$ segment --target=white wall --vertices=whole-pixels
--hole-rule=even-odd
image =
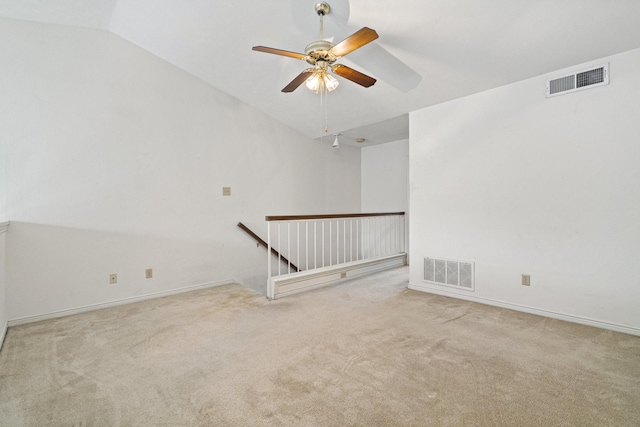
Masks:
[[[361,148],[361,162],[362,212],[399,212],[408,210],[409,150],[409,139],[400,141],[370,146]]]
[[[7,141],[2,136],[4,133],[3,129],[5,125],[3,120],[0,120],[0,222],[5,222],[8,220],[7,215],[7,203],[8,163],[8,152]]]
[[[409,140],[401,140],[394,142],[370,146],[361,148],[361,188],[362,212],[405,212],[404,224],[405,228],[405,246],[408,254],[410,236],[409,219]]]
[[[307,138],[113,34],[103,31],[9,20],[0,21],[0,115],[2,119],[0,138],[7,154],[6,177],[6,217],[12,221],[8,242],[7,277],[8,318],[12,320],[190,286],[232,279],[264,292],[266,280],[266,252],[235,226],[240,220],[265,236],[264,216],[269,215],[359,211],[360,207],[360,152],[354,148],[332,149],[330,139],[322,143]],[[109,273],[118,273],[118,285],[108,285]],[[231,186],[232,197],[222,197],[222,186]],[[154,268],[154,279],[144,279],[145,268]]]
[[[640,127],[640,79],[640,49],[578,66],[597,66],[606,61],[610,62],[611,85],[546,99],[545,94],[546,79],[563,76],[560,71],[414,112],[410,115],[411,263],[410,282],[413,287],[551,315],[633,333],[640,333],[640,279],[637,273],[637,259],[640,252]],[[422,283],[422,259],[427,256],[476,261],[476,291],[472,293]],[[531,274],[531,287],[520,286],[521,274]]]
[[[3,343],[7,328],[8,317],[7,314],[6,291],[6,232],[8,228],[8,223],[4,222],[0,222],[0,350]]]

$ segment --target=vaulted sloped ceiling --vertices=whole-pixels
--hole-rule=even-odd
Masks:
[[[325,19],[324,37],[337,42],[364,26],[374,28],[380,36],[378,40],[348,55],[339,62],[379,79],[373,87],[366,89],[345,80],[328,98],[329,133],[342,133],[344,143],[361,136],[374,144],[408,137],[407,113],[414,110],[614,54],[640,47],[640,1],[636,0],[426,0],[407,0],[400,2],[373,0],[327,0],[333,9]],[[251,51],[253,45],[262,45],[299,52],[319,37],[319,21],[314,10],[316,0],[244,1],[160,0],[0,0],[0,17],[109,30],[313,138],[325,136],[319,97],[302,87],[290,94],[281,93],[281,89],[308,65],[303,61]],[[610,74],[615,80],[615,68]]]

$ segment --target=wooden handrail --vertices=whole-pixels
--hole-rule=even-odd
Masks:
[[[243,230],[248,234],[261,245],[266,248],[268,248],[268,244],[251,230],[241,222],[236,225]],[[288,265],[297,272],[299,271],[298,267],[292,263],[285,257],[280,255],[280,254],[276,249],[272,247],[271,252],[274,256],[278,257],[282,262]]]
[[[266,221],[288,221],[305,220],[328,219],[353,218],[364,217],[389,216],[404,216],[406,212],[392,212],[388,213],[361,213],[339,214],[330,214],[308,215],[275,216],[265,216]]]

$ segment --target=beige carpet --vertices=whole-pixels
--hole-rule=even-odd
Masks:
[[[408,269],[401,268],[273,302],[236,284],[27,325],[10,328],[0,355],[0,426],[474,426],[640,426],[640,338],[453,299],[407,290]]]

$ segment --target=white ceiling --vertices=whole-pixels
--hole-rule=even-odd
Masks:
[[[421,108],[632,49],[640,47],[640,0],[407,0],[394,2],[375,0],[327,0],[333,9],[324,21],[324,37],[339,42],[363,26],[376,29],[379,39],[351,53],[339,61],[379,80],[373,87],[366,89],[343,79],[338,89],[328,96],[328,134],[341,133],[342,143],[352,143],[358,137],[367,138],[366,145],[408,138],[408,112]],[[108,30],[145,49],[312,138],[325,136],[319,97],[303,87],[288,95],[279,91],[308,66],[304,61],[252,51],[251,46],[261,45],[303,53],[306,44],[319,38],[319,21],[314,9],[315,0],[243,1],[163,0],[0,0],[0,17],[19,19]]]

